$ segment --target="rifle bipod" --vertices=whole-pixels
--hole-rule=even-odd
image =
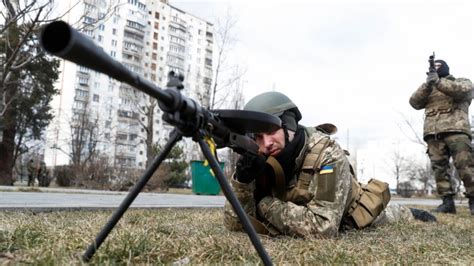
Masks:
[[[97,235],[95,241],[89,246],[81,258],[88,263],[92,257],[114,227],[139,194],[157,169],[177,142],[183,137],[176,129],[171,132],[169,141],[167,142],[162,151],[158,154],[142,176],[115,211],[101,231]],[[264,248],[255,230],[251,224],[247,216],[240,203],[233,192],[222,171],[219,166],[218,162],[212,153],[207,143],[204,141],[202,136],[199,136],[197,141],[205,157],[208,161],[211,168],[214,172],[221,188],[225,196],[232,206],[256,250],[265,265],[272,265],[271,259]]]

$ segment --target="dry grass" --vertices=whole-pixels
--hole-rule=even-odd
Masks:
[[[438,215],[439,223],[435,224],[418,222],[402,223],[361,231],[348,232],[335,239],[328,240],[310,239],[298,239],[287,237],[270,238],[262,235],[262,242],[275,264],[368,264],[434,264],[468,264],[474,262],[474,217],[469,214],[466,208],[459,207],[457,215]],[[129,210],[98,250],[92,259],[92,264],[181,264],[225,264],[262,263],[246,234],[227,231],[222,224],[222,209],[161,209],[159,210]],[[60,265],[81,264],[80,257],[111,215],[110,211],[75,211],[43,213],[0,212],[0,265],[7,264]]]

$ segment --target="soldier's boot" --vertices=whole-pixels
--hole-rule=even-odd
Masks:
[[[437,222],[437,220],[435,216],[429,212],[421,209],[414,208],[410,208],[410,210],[412,214],[415,219],[420,220],[424,222]]]
[[[474,196],[470,197],[469,198],[469,207],[471,215],[474,215]]]
[[[433,210],[434,212],[445,213],[456,214],[456,210],[454,200],[454,196],[452,195],[442,196],[443,203],[436,208],[437,209]]]

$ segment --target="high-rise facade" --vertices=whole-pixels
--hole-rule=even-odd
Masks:
[[[194,99],[204,106],[208,106],[213,73],[212,66],[213,44],[213,24],[172,6],[167,1],[123,0],[113,6],[104,0],[82,0],[80,4],[75,6],[65,19],[90,38],[109,55],[132,71],[137,73],[163,89],[167,82],[167,73],[171,70],[185,74],[183,94]],[[108,157],[110,163],[130,168],[144,168],[147,160],[147,143],[164,143],[173,127],[163,122],[161,118],[162,113],[154,99],[126,84],[118,82],[108,76],[63,60],[60,68],[61,74],[57,84],[60,94],[52,101],[55,117],[47,132],[45,155],[45,160],[48,166],[70,164],[77,156],[87,157],[93,149],[97,155]],[[186,141],[185,148],[189,160],[198,156],[192,149],[192,143]]]

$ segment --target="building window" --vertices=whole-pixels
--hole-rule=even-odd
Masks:
[[[79,84],[84,85],[88,85],[88,80],[89,79],[85,78],[80,77],[79,79],[78,77]]]
[[[118,30],[114,28],[112,31],[112,34],[115,35],[116,35],[117,31]]]
[[[158,30],[159,28],[159,23],[157,22],[154,23],[154,28]]]
[[[84,22],[87,24],[92,24],[96,22],[97,21],[93,18],[87,16],[85,17],[84,18]]]
[[[157,53],[152,53],[152,59],[155,60],[157,59]]]
[[[99,102],[99,95],[95,94],[93,96],[93,101],[95,102]]]

